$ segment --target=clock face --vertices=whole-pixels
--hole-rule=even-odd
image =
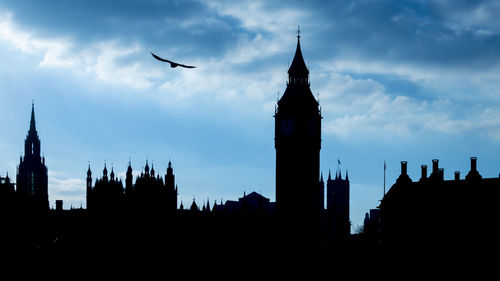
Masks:
[[[289,118],[286,118],[282,120],[280,124],[280,129],[283,135],[286,136],[290,136],[295,130],[295,123],[293,119]]]

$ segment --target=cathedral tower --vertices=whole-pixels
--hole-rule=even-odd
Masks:
[[[32,104],[32,108],[30,126],[25,142],[25,146],[24,157],[20,157],[20,162],[17,173],[17,191],[30,200],[32,204],[31,207],[36,208],[49,209],[48,194],[48,179],[47,168],[45,165],[45,159],[41,155],[40,140],[36,128],[34,109],[34,104]]]
[[[301,228],[315,231],[322,210],[320,180],[321,119],[322,119],[318,101],[314,97],[310,89],[309,73],[302,55],[300,43],[300,31],[298,31],[296,52],[288,72],[287,88],[278,102],[275,114],[276,183],[276,205],[278,214],[287,222],[293,222],[295,228]]]

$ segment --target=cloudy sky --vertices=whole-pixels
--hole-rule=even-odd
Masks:
[[[31,103],[34,99],[37,127],[49,172],[49,198],[52,205],[56,199],[65,199],[65,207],[85,205],[85,176],[89,161],[95,178],[101,174],[105,162],[123,178],[130,157],[135,173],[139,173],[147,158],[162,175],[171,159],[183,202],[236,199],[245,192],[256,191],[274,200],[275,163],[273,114],[277,96],[285,90],[288,66],[295,52],[297,28],[300,24],[302,52],[310,71],[311,90],[319,97],[323,115],[321,169],[326,178],[329,170],[335,173],[339,158],[343,175],[347,169],[351,183],[351,219],[354,226],[362,224],[364,213],[378,204],[383,188],[383,162],[387,161],[387,182],[389,187],[399,175],[401,159],[408,161],[408,172],[414,181],[420,177],[420,166],[438,158],[448,180],[457,169],[463,177],[469,170],[469,156],[478,156],[478,168],[483,177],[498,177],[500,167],[500,1],[185,1],[16,1],[0,0],[0,174],[15,175],[29,123]],[[151,58],[150,52],[184,63],[196,65],[195,69],[172,69]]]

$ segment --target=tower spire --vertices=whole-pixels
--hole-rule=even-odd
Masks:
[[[303,58],[300,43],[300,26],[297,31],[297,45],[295,54],[292,62],[288,71],[289,77],[289,83],[304,84],[308,84],[308,76],[309,72]]]
[[[35,120],[34,105],[34,101],[32,101],[32,110],[31,114],[30,127],[29,131],[32,132],[36,132],[36,124]]]

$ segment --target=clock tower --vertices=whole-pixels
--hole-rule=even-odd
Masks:
[[[278,102],[274,117],[275,121],[276,176],[276,203],[277,213],[291,231],[302,233],[316,233],[319,229],[320,219],[323,206],[320,182],[321,117],[321,113],[318,101],[314,97],[310,89],[309,73],[302,55],[300,43],[300,31],[298,31],[296,52],[288,72],[288,80],[286,90]]]

